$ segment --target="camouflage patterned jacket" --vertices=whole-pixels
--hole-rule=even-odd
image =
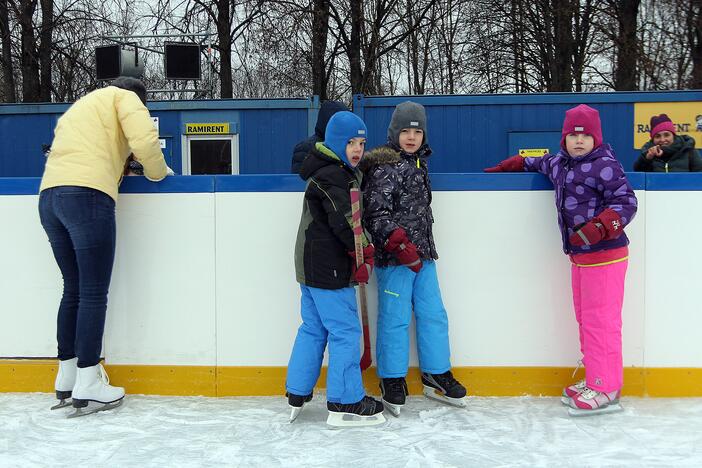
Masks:
[[[365,155],[359,166],[365,175],[363,180],[364,210],[363,215],[364,225],[371,235],[376,246],[376,266],[399,265],[397,259],[382,248],[386,243],[389,236],[394,230],[400,227],[404,228],[410,241],[415,244],[422,259],[438,259],[432,231],[433,219],[431,205],[432,196],[426,160],[432,152],[428,145],[424,145],[414,154],[409,154],[388,145],[376,148]]]

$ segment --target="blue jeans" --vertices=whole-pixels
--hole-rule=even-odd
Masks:
[[[58,359],[63,360],[78,357],[78,367],[90,367],[98,364],[100,360],[107,304],[107,296],[114,262],[116,231],[115,216],[115,202],[109,195],[94,189],[74,186],[60,186],[43,190],[39,199],[39,212],[41,223],[48,236],[54,256],[63,277],[64,286],[57,319]]]
[[[329,342],[329,362],[327,376],[327,401],[345,404],[358,402],[365,396],[360,369],[360,342],[361,330],[357,310],[355,289],[351,287],[333,290],[323,289],[301,285],[301,312],[303,323],[299,328],[288,366],[286,386],[287,391],[297,395],[306,395],[311,394],[319,376],[325,348]]]
[[[450,355],[447,313],[443,305],[434,261],[424,261],[423,266],[418,274],[404,266],[375,267],[378,284],[378,299],[379,303],[376,346],[377,372],[380,378],[406,377],[409,363],[409,335],[408,331],[413,310],[415,315],[416,337],[420,370],[427,373],[440,374],[450,370]]]

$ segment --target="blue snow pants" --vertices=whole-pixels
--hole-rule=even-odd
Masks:
[[[409,336],[408,329],[414,308],[419,365],[422,372],[440,374],[450,370],[450,355],[447,314],[442,301],[434,261],[424,261],[420,272],[416,273],[404,266],[375,267],[378,284],[378,300],[379,304],[376,347],[377,373],[380,378],[406,377],[409,363]]]
[[[355,289],[351,287],[333,290],[323,289],[301,285],[301,314],[303,322],[298,331],[288,366],[286,388],[288,392],[298,395],[306,395],[311,394],[319,376],[325,348],[329,344],[329,354],[327,378],[327,398],[329,402],[346,404],[359,402],[365,395],[360,368],[360,343],[361,329],[358,316]]]

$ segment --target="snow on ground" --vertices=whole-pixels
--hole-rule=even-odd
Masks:
[[[316,395],[293,424],[288,423],[289,408],[284,397],[245,397],[233,398],[167,397],[128,395],[124,405],[116,410],[74,419],[65,419],[70,409],[48,411],[55,401],[52,394],[0,394],[0,467],[204,467],[208,466],[281,467],[454,467],[570,466],[577,467],[601,466],[702,467],[702,399],[659,399],[623,398],[625,412],[581,418],[571,418],[557,398],[522,397],[512,398],[471,398],[467,409],[452,408],[420,397],[410,397],[399,419],[386,414],[389,422],[375,427],[338,429],[327,427],[324,395]]]

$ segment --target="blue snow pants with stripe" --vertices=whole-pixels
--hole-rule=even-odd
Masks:
[[[379,304],[376,347],[377,373],[380,378],[406,377],[409,363],[409,336],[408,329],[414,308],[419,365],[422,372],[440,374],[450,370],[450,356],[447,314],[442,301],[434,261],[426,261],[418,274],[404,266],[375,267],[378,284],[378,300]]]
[[[288,392],[298,395],[307,395],[311,393],[319,377],[325,348],[329,344],[329,354],[327,380],[327,401],[345,404],[358,402],[365,396],[360,369],[360,343],[361,329],[358,316],[355,289],[351,287],[333,290],[323,289],[301,285],[301,314],[303,322],[298,331],[288,366],[286,388]]]

